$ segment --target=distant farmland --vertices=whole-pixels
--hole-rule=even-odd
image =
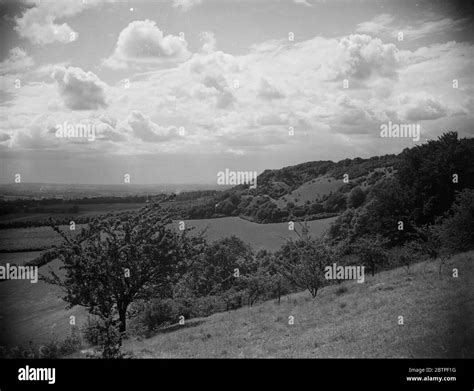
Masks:
[[[275,251],[283,244],[286,239],[297,237],[295,232],[288,230],[288,223],[257,224],[237,217],[227,217],[223,218],[195,220],[185,220],[186,227],[195,227],[194,233],[198,233],[207,226],[206,237],[210,242],[225,237],[235,235],[251,245],[254,249],[265,248],[271,251]],[[61,237],[50,227],[32,227],[30,228],[24,228],[6,229],[1,231],[0,240],[0,252],[8,252],[46,249],[61,242]],[[307,223],[312,236],[319,236],[327,230],[336,217],[311,221]],[[294,228],[300,232],[301,229],[297,222]],[[60,226],[68,232],[69,226]],[[178,230],[178,221],[175,221],[174,226]],[[81,229],[79,223],[76,227],[76,232]]]

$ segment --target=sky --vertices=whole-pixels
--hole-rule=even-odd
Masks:
[[[183,183],[215,183],[218,171],[263,171],[315,160],[334,160],[398,153],[449,131],[457,131],[462,138],[474,136],[474,46],[473,7],[466,2],[399,0],[347,0],[215,1],[207,0],[131,1],[93,0],[0,0],[0,183],[13,183],[19,173],[23,182],[122,184],[127,173],[134,184]],[[419,125],[420,137],[380,137],[383,124]],[[88,137],[71,132],[61,135],[57,129],[81,129],[89,130]]]

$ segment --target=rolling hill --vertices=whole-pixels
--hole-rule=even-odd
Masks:
[[[440,275],[438,262],[423,262],[413,265],[409,272],[402,268],[392,269],[367,278],[364,284],[346,281],[340,285],[333,285],[323,288],[313,300],[307,291],[285,296],[280,304],[270,301],[228,312],[215,314],[205,318],[189,320],[184,326],[174,325],[149,339],[125,341],[124,350],[136,357],[144,358],[167,357],[173,358],[196,357],[227,358],[289,357],[320,358],[474,358],[474,334],[471,327],[474,320],[474,266],[472,262],[474,251],[457,255],[443,267]],[[461,271],[458,278],[451,277],[453,267]],[[294,316],[294,324],[289,324],[289,316]],[[399,316],[403,316],[403,324],[399,324]]]

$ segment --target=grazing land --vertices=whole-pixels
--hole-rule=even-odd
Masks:
[[[27,346],[31,340],[36,346],[54,339],[63,340],[71,333],[70,316],[75,315],[79,327],[87,318],[87,312],[81,307],[76,307],[71,310],[65,310],[66,304],[61,298],[61,293],[59,288],[40,281],[32,283],[28,280],[8,280],[0,283],[0,330],[0,346]],[[24,252],[20,253],[0,253],[0,264],[10,263],[23,264],[39,256],[40,252]],[[46,266],[40,268],[40,274],[45,274],[50,266],[55,272],[59,271],[60,263],[57,259]]]
[[[263,248],[272,251],[279,249],[282,244],[288,239],[297,237],[296,233],[288,229],[288,223],[257,224],[237,217],[227,217],[223,218],[195,220],[185,220],[186,227],[195,227],[194,231],[197,233],[207,228],[205,237],[210,241],[234,235],[248,243],[256,250]],[[312,236],[321,236],[329,227],[336,217],[326,219],[316,220],[308,222],[309,231]],[[301,231],[300,227],[295,222],[295,230]],[[178,227],[178,220],[174,223]]]
[[[195,220],[185,220],[186,227],[195,227],[194,233],[199,232],[207,227],[206,238],[211,241],[228,236],[234,235],[249,243],[254,249],[264,248],[273,251],[279,248],[284,241],[292,237],[295,238],[296,234],[288,229],[288,223],[260,224],[255,223],[236,217],[228,217],[224,218]],[[33,227],[25,228],[5,229],[1,231],[0,240],[0,252],[29,251],[46,249],[61,242],[61,237],[50,227]],[[308,226],[312,235],[319,236],[325,232],[336,217],[312,221],[308,222]],[[68,230],[69,226],[61,226],[61,229]],[[80,229],[81,225],[76,225],[76,230]],[[299,230],[298,224],[295,224],[295,228]],[[178,220],[175,224],[178,230]]]
[[[306,291],[282,297],[281,305],[271,301],[229,312],[215,314],[205,318],[192,320],[183,326],[175,326],[149,339],[125,341],[124,350],[143,358],[166,357],[178,358],[201,357],[225,358],[238,357],[256,358],[260,357],[355,358],[474,358],[474,339],[472,333],[465,333],[474,323],[474,251],[456,255],[448,264],[444,265],[439,276],[439,261],[414,264],[408,273],[404,267],[386,271],[366,279],[365,283],[348,282],[323,288],[314,300]],[[458,278],[451,277],[453,267],[461,271]],[[294,316],[294,324],[289,326],[289,316]],[[399,325],[398,316],[403,316],[404,325]]]

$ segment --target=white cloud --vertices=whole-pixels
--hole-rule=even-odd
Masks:
[[[178,137],[178,131],[175,127],[171,127],[167,129],[163,127],[159,126],[153,122],[146,116],[139,112],[135,111],[129,115],[127,122],[131,129],[134,136],[142,141],[155,143],[168,141],[174,138]]]
[[[31,56],[29,56],[22,48],[16,47],[10,50],[6,59],[0,63],[0,74],[6,74],[17,73],[22,72],[33,66],[34,62]]]
[[[57,83],[59,94],[65,106],[72,110],[95,110],[107,107],[106,96],[105,90],[106,86],[93,72],[84,72],[81,68],[71,67],[66,68],[58,67],[53,72],[52,77]]]
[[[203,32],[199,35],[202,42],[203,40],[202,51],[202,52],[207,53],[211,53],[215,51],[216,49],[216,40],[215,36],[213,32]]]
[[[131,22],[119,35],[114,53],[109,58],[104,61],[106,65],[112,68],[121,68],[134,67],[143,68],[182,62],[189,58],[191,54],[187,48],[187,43],[184,38],[172,35],[168,35],[164,36],[163,32],[159,29],[154,21],[146,20]]]
[[[419,94],[404,95],[400,97],[401,109],[401,115],[405,120],[416,122],[426,120],[432,120],[441,118],[447,116],[451,110],[438,98],[419,93]]]
[[[367,35],[359,35],[357,34],[342,38],[338,45],[339,53],[336,57],[336,61],[332,64],[339,69],[339,74],[341,78],[346,78],[367,79],[374,75],[381,77],[396,78],[399,64],[398,50],[394,44],[384,44],[380,39],[371,37]]]
[[[382,33],[387,31],[389,27],[388,26],[394,21],[394,17],[388,14],[381,14],[369,21],[358,24],[355,31],[359,33],[365,33],[374,35]]]
[[[386,37],[397,38],[399,33],[403,33],[403,40],[415,40],[439,34],[453,33],[451,32],[462,30],[468,20],[465,18],[455,20],[449,17],[433,20],[427,20],[419,21],[413,25],[400,23],[392,16],[388,14],[381,14],[369,21],[358,24],[356,32],[361,33],[365,33],[373,35],[380,35]]]
[[[47,1],[32,0],[26,1],[30,6],[23,14],[15,19],[16,24],[15,29],[20,36],[28,39],[32,42],[39,45],[48,44],[55,42],[68,43],[73,41],[78,38],[78,33],[71,28],[67,23],[57,23],[57,20],[77,14],[89,7],[95,6],[101,2],[101,0],[90,0],[86,2],[75,0]]]

